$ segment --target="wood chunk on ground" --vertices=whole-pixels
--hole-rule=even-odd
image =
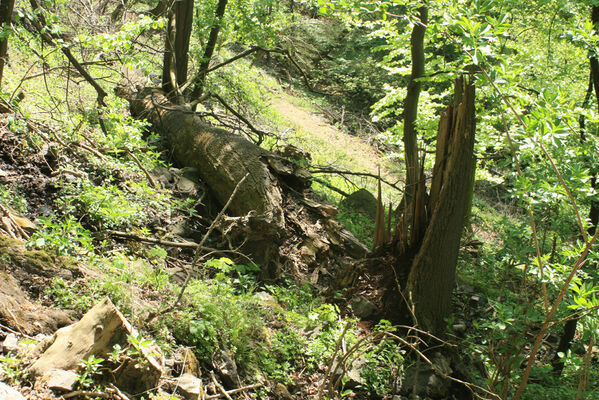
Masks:
[[[105,298],[84,315],[81,320],[56,332],[50,340],[51,344],[40,357],[29,367],[28,372],[36,378],[42,377],[54,369],[71,370],[76,370],[80,363],[91,356],[104,357],[112,350],[114,345],[126,346],[128,335],[137,335],[134,329],[109,299]],[[130,393],[139,393],[155,387],[164,370],[164,359],[156,345],[149,348],[141,348],[141,356],[145,362],[134,360],[126,361],[114,378],[117,386]]]

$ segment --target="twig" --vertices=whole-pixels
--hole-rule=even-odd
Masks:
[[[7,208],[0,204],[0,210],[4,215],[10,222],[16,230],[19,235],[21,235],[22,238],[29,239],[29,236],[21,227],[15,220],[12,215],[8,210]],[[13,237],[13,239],[18,239],[15,237]],[[11,234],[11,231],[7,233]]]
[[[514,397],[515,400],[519,400],[528,382],[529,375],[537,353],[543,340],[544,336],[548,329],[551,321],[569,288],[570,283],[575,276],[578,270],[585,264],[587,255],[599,235],[599,230],[597,230],[592,238],[588,240],[581,254],[564,283],[551,309],[548,313],[537,335],[536,341],[531,349],[525,370],[524,371],[520,384]]]
[[[328,174],[349,175],[370,177],[378,180],[379,176],[371,173],[363,172],[359,172],[344,170],[339,170],[328,168],[319,167],[315,167],[308,172],[315,174]],[[384,183],[389,186],[399,191],[400,192],[404,191],[396,185],[380,177],[382,183]]]
[[[322,179],[312,177],[312,181],[319,183],[328,188],[344,196],[344,197],[348,197],[350,194],[338,188],[326,181]]]
[[[107,230],[105,232],[111,235],[126,239],[130,239],[138,241],[143,242],[162,245],[167,246],[183,248],[197,248],[200,246],[196,243],[190,242],[176,242],[146,237],[141,236],[126,232],[119,231]],[[215,249],[203,247],[204,250],[209,250],[213,251]]]
[[[227,103],[223,98],[216,94],[212,93],[211,92],[210,96],[215,98],[230,112],[236,117],[248,126],[252,131],[258,135],[258,142],[255,144],[259,145],[262,143],[264,136],[270,136],[267,132],[261,130],[253,126],[253,124],[229,105]]]
[[[216,387],[220,390],[222,395],[228,400],[233,400],[232,398],[227,392],[221,384],[217,381],[213,371],[210,372],[211,378]]]
[[[348,321],[345,326],[338,340],[330,361],[324,376],[323,381],[319,388],[317,398],[319,400],[321,400],[323,395],[324,387],[327,381],[327,379],[335,363],[337,354],[341,346],[343,338],[348,330],[350,325],[350,321]]]
[[[226,394],[231,395],[261,387],[265,384],[261,383],[258,383],[235,389],[227,391],[226,390]],[[224,397],[223,393],[219,394],[207,396],[204,398],[207,400],[218,399],[216,398]]]
[[[25,337],[29,339],[33,339],[33,337],[25,334],[19,331],[16,331],[5,325],[1,324],[0,323],[0,328],[4,329],[12,333],[17,334],[23,335]]]
[[[129,397],[125,395],[122,391],[113,384],[110,384],[110,387],[115,391],[115,395],[119,397],[122,400],[129,400]]]
[[[158,187],[155,180],[154,179],[148,171],[142,164],[138,158],[128,149],[126,149],[126,154],[130,156],[133,160],[144,173],[146,176],[151,186],[156,189]]]
[[[106,106],[104,98],[108,96],[107,92],[104,90],[73,55],[68,47],[60,45],[60,49],[74,67],[96,91],[98,104],[102,107]],[[57,46],[55,40],[56,39],[63,39],[47,32],[51,32],[51,30],[43,31],[47,24],[44,17],[38,13],[37,18],[31,19],[31,22],[41,36],[42,40],[52,46]],[[30,3],[34,11],[41,8],[37,0],[30,0]]]
[[[73,392],[62,395],[62,398],[65,399],[81,396],[88,397],[98,397],[102,398],[109,399],[113,397],[111,394],[101,392],[83,391],[77,391]]]

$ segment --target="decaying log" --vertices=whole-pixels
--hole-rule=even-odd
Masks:
[[[156,131],[168,139],[175,159],[179,165],[197,169],[200,177],[221,204],[226,203],[235,188],[246,175],[228,209],[229,216],[223,218],[220,228],[224,243],[244,244],[242,251],[251,255],[255,262],[266,267],[266,277],[273,277],[280,265],[280,256],[292,261],[324,268],[335,251],[337,259],[348,253],[361,258],[368,253],[368,249],[333,219],[336,209],[310,198],[311,173],[291,161],[263,149],[242,137],[210,125],[188,107],[171,103],[161,90],[142,87],[145,82],[126,74],[116,93],[129,101],[132,114],[138,118],[144,118],[152,123]],[[330,262],[338,270],[338,263]]]
[[[285,183],[301,189],[309,184],[310,174],[300,167],[261,148],[241,137],[224,130],[213,127],[205,122],[187,107],[172,104],[160,90],[145,89],[134,98],[130,98],[131,110],[135,116],[146,118],[163,132],[169,140],[175,157],[180,164],[197,168],[202,178],[209,186],[216,197],[224,204],[228,199],[237,183],[249,172],[248,180],[241,186],[230,208],[234,216],[246,215],[252,212],[277,229],[283,229],[285,225],[282,213],[282,201],[280,179],[286,180]]]

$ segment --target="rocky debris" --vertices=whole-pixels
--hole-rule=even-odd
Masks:
[[[264,291],[260,291],[255,293],[254,296],[262,302],[269,305],[272,305],[277,303],[274,297],[269,293]]]
[[[72,391],[79,376],[75,372],[57,369],[56,369],[50,371],[41,379],[47,387],[53,390],[60,391]]]
[[[377,199],[371,192],[367,190],[362,188],[348,196],[340,202],[340,206],[341,206],[351,211],[362,213],[366,215],[374,220],[376,216],[377,208]]]
[[[275,397],[275,399],[280,400],[292,400],[293,398],[286,386],[280,383],[277,383],[272,390],[272,392]]]
[[[359,358],[352,361],[350,365],[345,364],[345,368],[341,365],[336,365],[332,368],[334,368],[333,380],[335,382],[339,381],[339,378],[343,378],[344,383],[344,387],[349,389],[353,389],[358,387],[364,383],[364,381],[361,375],[361,371],[362,367],[366,364],[366,358]]]
[[[435,368],[427,363],[419,361],[413,364],[407,368],[400,390],[400,394],[408,396],[410,398],[419,398],[417,397],[436,399],[446,399],[450,394],[452,382],[443,376],[449,376],[453,371],[450,365],[450,361],[439,353],[435,353],[431,360]]]
[[[28,250],[23,241],[11,239],[7,236],[0,234],[0,252],[3,256],[1,266],[4,271],[15,279],[24,290],[36,297],[47,287],[50,280],[54,278],[60,278],[66,281],[82,276],[78,265],[71,258],[58,256],[39,250]]]
[[[355,315],[361,319],[368,319],[374,315],[377,311],[376,306],[366,298],[360,295],[351,300],[351,307]]]
[[[11,353],[15,353],[17,352],[19,348],[18,339],[16,335],[12,333],[11,333],[7,335],[2,344],[2,352],[5,354]]]
[[[191,374],[186,373],[176,379],[176,384],[177,392],[181,395],[188,400],[195,400],[199,399],[202,392],[202,380]]]
[[[199,361],[196,357],[194,353],[190,349],[186,348],[184,351],[183,366],[183,371],[188,374],[196,376],[201,376],[201,367]]]
[[[34,377],[39,378],[44,376],[56,369],[75,371],[80,363],[91,356],[102,357],[111,351],[116,344],[126,348],[128,335],[136,337],[137,333],[109,299],[106,298],[95,306],[77,322],[59,330],[49,339],[45,345],[50,344],[40,357],[28,368],[28,372]],[[156,345],[149,348],[140,348],[140,359],[126,359],[114,374],[115,384],[120,388],[131,393],[138,393],[155,387],[164,370],[164,359]]]
[[[212,362],[213,366],[223,382],[227,388],[238,388],[240,384],[240,379],[237,370],[237,366],[234,359],[229,351],[225,350],[219,350],[214,356]]]
[[[24,396],[22,395],[16,390],[2,382],[0,382],[0,399],[5,400],[26,400]]]
[[[4,320],[11,328],[28,335],[35,335],[41,333],[50,333],[61,327],[70,323],[70,319],[66,313],[58,309],[42,306],[29,300],[29,296],[23,291],[15,278],[6,272],[0,271],[0,319]]]

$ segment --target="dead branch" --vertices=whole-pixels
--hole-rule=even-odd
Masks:
[[[326,181],[325,180],[313,177],[312,180],[319,183],[328,188],[344,196],[344,197],[348,197],[350,194],[338,188]]]
[[[62,45],[61,44],[60,49],[74,67],[96,91],[98,104],[102,107],[106,106],[104,99],[108,94],[87,71],[72,54],[69,47]],[[64,40],[60,37],[58,35],[52,34],[50,30],[45,31],[44,28],[48,26],[42,14],[38,14],[36,18],[30,20],[30,21],[37,31],[37,32],[41,37],[43,41],[52,46],[57,47],[56,39]],[[41,8],[37,0],[30,0],[31,7],[35,11]]]
[[[318,167],[313,168],[309,171],[313,174],[332,174],[345,175],[362,176],[369,177],[375,179],[380,179],[381,182],[400,192],[403,192],[403,189],[399,188],[396,184],[390,182],[374,174],[365,172],[359,172],[344,170],[338,170],[330,168]]]
[[[74,392],[73,392],[62,395],[63,398],[66,399],[82,396],[83,397],[90,397],[94,398],[98,397],[106,399],[110,399],[113,397],[112,394],[105,393],[101,392],[83,391],[76,391]]]
[[[133,160],[144,173],[145,174],[148,181],[152,187],[156,189],[158,187],[154,179],[150,173],[148,171],[142,164],[138,158],[128,149],[125,150],[125,151],[127,155],[133,159]]]
[[[126,232],[118,231],[109,230],[104,231],[110,235],[125,239],[129,239],[147,243],[156,244],[173,247],[184,248],[191,248],[196,249],[200,246],[196,243],[190,242],[176,242],[146,237],[141,236]],[[215,249],[204,247],[201,248],[204,250],[214,251]]]
[[[217,381],[213,371],[211,371],[210,374],[212,380],[214,384],[219,390],[224,397],[228,400],[233,400],[231,396],[227,393],[223,386]]]
[[[258,388],[264,386],[264,384],[262,383],[256,383],[258,384],[254,384],[235,389],[231,390],[225,392],[226,394],[231,395],[247,391]],[[204,397],[206,400],[210,400],[219,398],[225,396],[221,393],[219,394],[212,395]]]
[[[248,120],[229,105],[223,98],[216,94],[210,92],[209,97],[213,97],[219,101],[224,107],[236,117],[248,126],[249,129],[258,135],[258,140],[256,144],[259,145],[263,142],[264,136],[268,136],[268,133],[257,128]]]

